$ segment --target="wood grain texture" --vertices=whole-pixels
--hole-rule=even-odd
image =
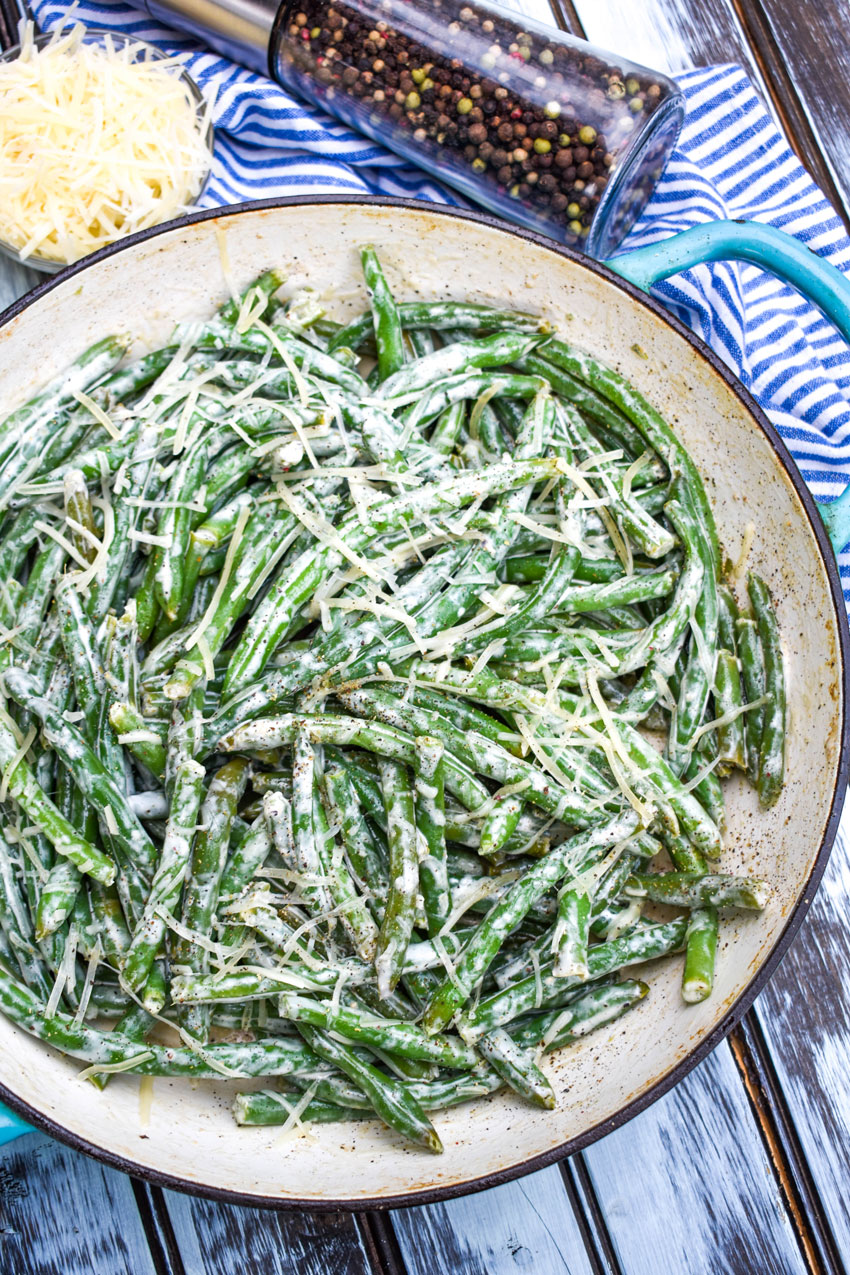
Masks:
[[[736,0],[748,30],[749,38],[760,59],[799,152],[834,205],[846,215],[850,206],[850,55],[848,8],[844,0],[829,0],[791,4],[783,0]]]
[[[671,73],[696,66],[728,62],[740,62],[767,99],[768,93],[752,49],[731,0],[655,0],[651,3],[636,4],[631,0],[566,0],[580,23],[586,38],[597,44],[661,71]]]
[[[0,1272],[4,1275],[156,1275],[129,1178],[40,1134],[33,1134],[7,1145],[0,1154]]]
[[[847,1064],[850,1059],[850,996],[847,973],[850,968],[850,934],[846,923],[850,910],[850,802],[846,805],[840,833],[824,878],[798,938],[757,1003],[756,1013],[836,1247],[846,1266],[850,1267],[850,1213],[846,1204],[850,1172],[850,1083]]]
[[[629,1275],[675,1275],[719,1271],[727,1275],[803,1275],[807,1268],[728,1044],[724,1043],[671,1092],[641,1115],[585,1152],[584,1157],[621,1269]]]
[[[390,1216],[409,1275],[434,1275],[438,1272],[449,1272],[453,1275],[517,1275],[520,1271],[533,1275],[593,1275],[593,1270],[558,1168],[551,1168],[485,1192],[439,1204],[396,1211]]]
[[[0,257],[0,314],[16,300],[28,290],[34,287],[44,277],[37,272],[5,257]]]
[[[245,1272],[260,1272],[264,1275],[369,1275],[370,1267],[365,1247],[353,1215],[342,1213],[275,1212],[223,1204],[166,1191],[163,1196],[186,1275],[228,1275]]]

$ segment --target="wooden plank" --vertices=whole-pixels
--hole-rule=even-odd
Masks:
[[[516,1271],[528,1271],[530,1275],[592,1275],[595,1267],[590,1263],[580,1229],[567,1196],[560,1170],[554,1167],[481,1193],[434,1205],[395,1211],[390,1216],[409,1275],[431,1275],[442,1270],[457,1275],[516,1275]]]
[[[850,1268],[850,1214],[847,1207],[848,1166],[850,1162],[850,1077],[847,1072],[850,1055],[850,991],[847,984],[850,967],[850,937],[845,920],[850,912],[850,802],[846,804],[840,832],[827,871],[799,936],[756,1005],[756,1015],[836,1248],[845,1265]]]
[[[602,47],[669,74],[696,66],[734,62],[742,64],[767,101],[769,94],[748,38],[731,0],[701,0],[697,6],[689,0],[654,0],[649,4],[636,4],[631,0],[554,0],[562,5],[567,27],[578,21],[586,38]]]
[[[656,1275],[660,1273],[724,1271],[724,1275],[801,1275],[807,1270],[788,1212],[728,1045],[724,1043],[676,1088],[628,1124],[583,1154],[620,1266],[627,1275]]]
[[[815,5],[789,3],[785,0],[740,0],[740,7],[754,45],[772,83],[782,111],[787,115],[789,133],[827,195],[839,209],[850,210],[850,44],[847,38],[847,7],[844,0],[821,0]]]
[[[257,1271],[267,1275],[369,1275],[370,1265],[362,1236],[352,1215],[344,1213],[279,1212],[222,1204],[165,1190],[163,1194],[168,1215],[186,1275],[221,1275],[225,1272]]]
[[[0,257],[0,314],[18,298],[41,281],[44,276],[35,271],[5,257]]]
[[[134,1197],[131,1179],[41,1134],[32,1134],[7,1145],[0,1155],[0,1269],[7,1275],[155,1275],[155,1269]]]
[[[850,62],[846,36],[846,7],[838,0],[829,0],[816,6],[775,4],[775,0],[738,0],[754,48],[771,84],[788,136],[821,188],[850,227],[850,176],[846,165],[850,152],[850,90],[846,77]]]

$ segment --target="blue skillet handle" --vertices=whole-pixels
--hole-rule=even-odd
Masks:
[[[0,1146],[22,1135],[33,1131],[32,1127],[26,1123],[6,1107],[0,1104]]]
[[[798,240],[772,227],[753,222],[719,220],[695,227],[654,244],[608,260],[605,264],[617,274],[647,292],[657,282],[698,264],[724,260],[740,260],[756,265],[775,275],[799,291],[828,317],[850,345],[850,279]],[[836,554],[850,542],[850,489],[849,485],[837,500],[818,505]]]

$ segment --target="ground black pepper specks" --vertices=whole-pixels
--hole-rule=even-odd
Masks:
[[[428,162],[448,182],[467,189],[472,181],[482,201],[516,217],[516,203],[558,238],[577,245],[585,240],[607,184],[638,133],[674,90],[668,81],[611,63],[584,44],[559,34],[524,31],[510,15],[455,0],[362,0],[356,5],[337,0],[305,0],[283,26],[279,54],[282,79],[350,124],[380,138],[397,151]],[[642,208],[666,158],[668,138],[638,170],[627,195],[629,224]]]

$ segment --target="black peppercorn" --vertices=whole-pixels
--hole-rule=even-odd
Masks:
[[[288,23],[280,48],[307,89],[312,82],[319,102],[341,112],[342,102],[350,103],[350,123],[362,121],[366,131],[407,136],[405,145],[444,171],[448,180],[470,172],[505,198],[525,204],[571,242],[585,238],[621,146],[663,100],[666,92],[654,77],[624,69],[580,47],[521,30],[509,14],[490,14],[471,0],[427,0],[447,38],[431,34],[419,41],[392,25],[398,0],[354,0],[336,0],[327,8],[318,0],[300,0],[301,6]],[[415,15],[417,0],[405,0]]]

